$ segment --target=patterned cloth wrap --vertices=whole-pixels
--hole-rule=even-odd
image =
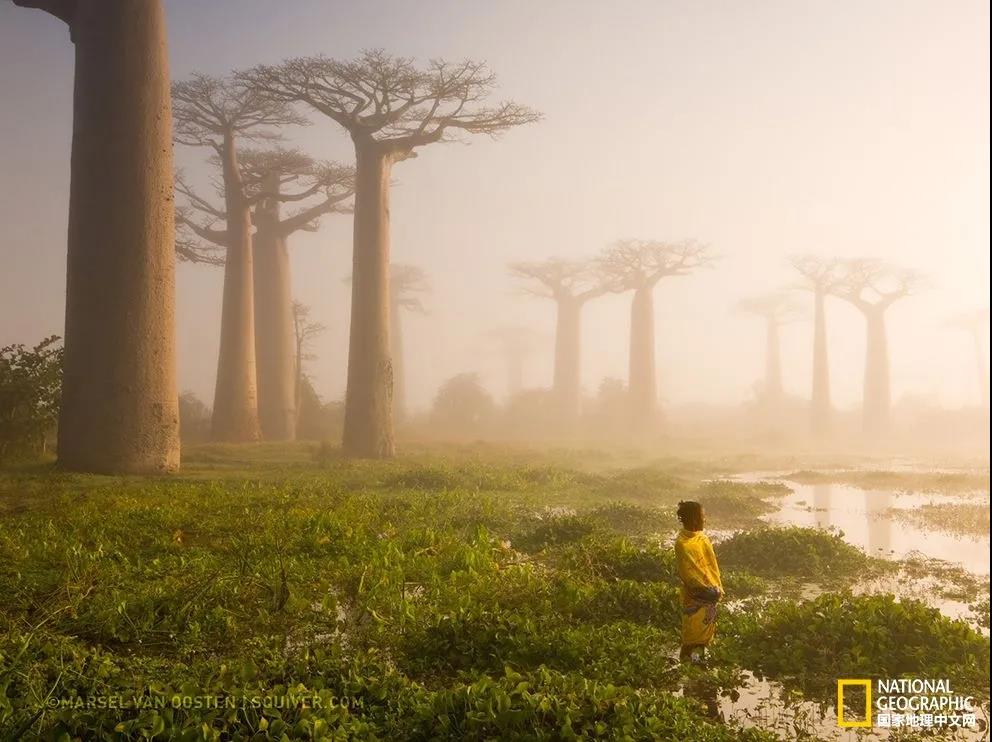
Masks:
[[[715,633],[717,604],[723,594],[722,582],[712,545],[708,537],[701,531],[681,530],[675,541],[676,564],[682,583],[682,603],[683,607],[682,640],[683,645],[702,646],[709,644]]]

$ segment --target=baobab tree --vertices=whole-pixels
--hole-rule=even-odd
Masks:
[[[311,310],[309,306],[298,301],[293,301],[292,306],[293,334],[295,359],[294,364],[295,374],[294,385],[295,401],[294,406],[298,412],[301,407],[303,388],[305,378],[304,361],[316,358],[311,351],[312,344],[315,338],[326,331],[326,326],[321,323],[312,321],[310,317]]]
[[[739,311],[758,316],[765,321],[766,331],[765,373],[762,392],[762,401],[770,407],[778,406],[784,398],[784,391],[782,381],[780,339],[780,326],[794,320],[800,316],[799,308],[791,295],[784,292],[774,292],[765,295],[747,298],[740,301],[737,306]]]
[[[307,123],[300,115],[285,104],[263,96],[228,79],[198,74],[172,85],[175,141],[185,145],[211,148],[220,168],[224,207],[218,210],[194,193],[180,180],[176,188],[186,196],[189,206],[225,223],[223,242],[226,251],[219,358],[213,409],[212,435],[215,440],[238,442],[259,440],[261,433],[258,416],[255,357],[251,200],[246,192],[238,150],[240,140],[278,139],[276,127]],[[219,231],[189,222],[189,226],[202,238],[211,239],[200,230]]]
[[[254,152],[245,157],[247,182],[257,182],[260,188],[253,215],[256,231],[253,238],[255,338],[259,419],[265,440],[291,440],[295,438],[297,410],[292,298],[288,238],[297,231],[314,231],[323,215],[334,212],[347,213],[352,210],[344,203],[353,195],[354,169],[334,163],[318,163],[297,152],[276,151],[272,152]],[[319,198],[308,202],[300,209],[286,216],[280,213],[282,204],[310,199],[319,192]],[[287,192],[286,186],[296,181],[298,187],[294,193]]]
[[[389,301],[389,187],[393,164],[416,156],[419,147],[451,139],[457,133],[493,135],[540,118],[536,112],[510,101],[487,107],[483,102],[495,87],[495,78],[482,63],[467,61],[456,64],[435,60],[420,69],[409,59],[393,57],[381,51],[370,51],[353,61],[339,61],[320,56],[291,59],[277,66],[259,66],[239,75],[246,87],[279,103],[300,103],[326,116],[349,132],[356,151],[356,170],[352,301],[343,449],[349,455],[374,458],[391,457],[395,450],[392,410],[393,370],[390,354]]]
[[[837,295],[861,311],[866,321],[866,347],[863,401],[863,430],[870,435],[884,434],[889,429],[891,409],[890,370],[885,317],[885,313],[896,301],[912,294],[922,286],[922,276],[912,271],[886,265],[877,260],[857,259],[843,263],[843,278],[836,290]]]
[[[507,379],[506,389],[508,398],[515,396],[523,389],[523,378],[524,364],[527,357],[533,353],[544,338],[541,333],[529,327],[519,325],[499,327],[489,331],[485,334],[496,346],[506,365]]]
[[[579,412],[581,389],[580,371],[581,367],[581,311],[585,303],[606,293],[609,290],[589,263],[554,258],[541,262],[519,262],[508,265],[511,275],[524,281],[522,290],[529,295],[553,300],[556,305],[556,320],[553,392],[557,401],[560,417],[567,422],[576,418]]]
[[[169,471],[179,466],[178,399],[175,364],[175,257],[168,55],[162,2],[158,1],[14,0],[17,5],[44,10],[67,24],[75,50],[75,70],[68,236],[64,376],[58,431],[58,460],[65,469],[111,473]]]
[[[631,405],[632,423],[638,427],[650,425],[657,418],[657,385],[653,294],[658,282],[665,277],[686,275],[711,263],[714,258],[706,246],[691,240],[671,243],[659,241],[626,239],[618,241],[604,251],[597,261],[597,267],[606,285],[616,293],[634,291],[631,310],[628,392]]]
[[[814,329],[810,418],[811,432],[818,437],[822,437],[828,433],[831,427],[832,410],[830,390],[825,308],[826,297],[835,292],[841,281],[840,261],[828,259],[808,255],[792,257],[791,266],[801,275],[801,281],[796,287],[811,292],[814,298]]]
[[[968,333],[972,341],[975,359],[981,406],[986,409],[989,405],[989,371],[986,363],[984,343],[989,338],[989,309],[984,309],[964,313],[951,318],[947,321],[950,326]]]
[[[320,163],[295,150],[242,150],[239,163],[244,200],[253,207],[252,220],[256,230],[252,240],[255,344],[258,416],[263,437],[267,440],[293,440],[296,428],[296,383],[290,266],[287,246],[289,236],[298,230],[314,231],[323,215],[334,212],[351,212],[345,203],[353,193],[354,169],[334,163]],[[176,187],[194,206],[179,209],[178,220],[183,231],[191,231],[201,238],[201,243],[188,242],[177,248],[183,260],[216,264],[216,250],[227,247],[228,232],[212,228],[210,218],[227,217],[223,210],[196,195],[181,179]],[[282,203],[303,203],[302,208],[288,216],[280,214]],[[190,216],[191,210],[199,211],[208,221],[200,223]],[[285,189],[290,182],[296,186],[292,192]]]
[[[393,367],[394,388],[393,395],[393,413],[396,421],[402,421],[406,415],[406,394],[402,311],[410,311],[423,314],[427,312],[420,297],[430,292],[430,285],[424,272],[419,266],[393,263],[390,269],[390,293],[391,351]]]

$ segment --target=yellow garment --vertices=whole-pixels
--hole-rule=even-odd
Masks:
[[[712,639],[715,633],[715,608],[712,604],[708,605],[690,595],[690,589],[697,588],[716,587],[723,595],[723,589],[718,564],[709,538],[701,531],[691,531],[683,529],[678,535],[675,542],[676,565],[683,584],[681,590],[683,610],[682,629],[682,645],[707,645]]]

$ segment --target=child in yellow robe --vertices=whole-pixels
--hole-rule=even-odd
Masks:
[[[682,623],[682,645],[680,657],[683,661],[690,660],[697,649],[702,655],[715,634],[716,622],[716,605],[724,593],[719,569],[711,542],[703,532],[704,516],[702,506],[697,502],[685,501],[679,503],[677,514],[683,526],[675,541],[676,566],[682,583],[681,593],[683,610]]]

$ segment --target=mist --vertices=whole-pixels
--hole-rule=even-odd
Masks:
[[[710,268],[660,284],[655,297],[656,373],[660,406],[737,405],[753,400],[764,369],[763,327],[734,311],[740,299],[795,285],[790,256],[870,257],[915,270],[927,277],[927,288],[894,307],[888,320],[893,401],[915,399],[948,409],[979,404],[980,386],[969,336],[947,327],[947,319],[988,305],[988,72],[981,60],[989,44],[980,4],[884,3],[843,11],[770,2],[742,11],[638,2],[618,12],[588,4],[503,4],[478,10],[450,2],[425,17],[400,4],[293,3],[273,28],[265,4],[246,3],[234,15],[177,1],[167,5],[173,79],[198,71],[222,76],[232,69],[327,49],[344,58],[366,48],[387,47],[398,55],[484,58],[500,78],[495,98],[512,97],[541,109],[543,121],[500,136],[441,146],[395,168],[392,198],[392,260],[421,267],[432,285],[423,313],[405,317],[406,395],[411,412],[427,412],[444,380],[471,371],[498,401],[508,394],[504,361],[484,336],[499,325],[526,325],[553,339],[554,307],[519,294],[506,265],[516,261],[591,259],[618,239],[699,240],[719,256]],[[60,328],[71,90],[70,51],[48,30],[49,18],[4,8],[2,90],[20,105],[5,107],[0,141],[6,166],[0,208],[7,230],[0,343],[38,337]],[[322,399],[344,398],[349,318],[350,219],[328,217],[317,232],[294,235],[290,252],[294,295],[328,328],[315,342],[307,371]],[[180,263],[176,282],[179,385],[210,401],[216,372],[221,271]],[[611,292],[583,312],[581,386],[591,396],[605,377],[627,380],[629,297]],[[837,407],[852,410],[861,404],[865,346],[863,320],[852,306],[828,300],[831,393]],[[812,328],[808,319],[781,328],[782,380],[788,394],[809,398]],[[314,119],[312,127],[288,127],[285,142],[317,158],[348,160],[349,141],[331,122]],[[527,355],[521,374],[524,388],[549,388],[553,377],[553,341]],[[190,179],[204,187],[212,174],[201,152],[179,147],[175,159]]]

